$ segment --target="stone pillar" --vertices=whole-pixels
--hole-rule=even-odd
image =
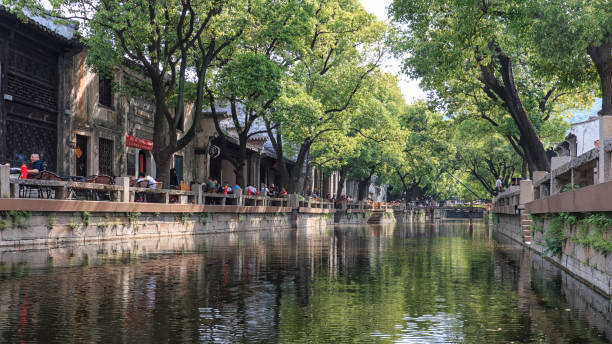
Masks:
[[[119,202],[130,202],[130,198],[129,200],[130,195],[129,186],[130,178],[128,177],[119,177],[115,178],[115,185],[123,187],[123,191],[120,194]]]
[[[9,175],[10,169],[9,165],[0,165],[0,198],[9,198],[10,196],[10,180]]]
[[[203,194],[203,190],[201,185],[197,183],[196,183],[192,189],[192,191],[195,191],[196,193],[196,204],[204,204]]]
[[[236,197],[236,203],[239,207],[240,206],[244,205],[244,201],[242,195],[242,191],[240,190],[234,190],[233,193]]]
[[[521,207],[525,204],[530,202],[534,200],[534,193],[533,182],[530,180],[521,180],[520,183],[520,190],[519,207]]]
[[[605,151],[606,142],[612,139],[612,116],[599,116],[599,143],[600,141],[599,150],[598,177],[598,183],[603,183],[612,180],[612,169],[611,162],[612,164],[610,153]]]
[[[287,206],[293,208],[299,208],[299,199],[297,194],[289,194],[288,197],[288,202]]]

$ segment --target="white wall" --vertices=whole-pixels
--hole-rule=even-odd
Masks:
[[[577,156],[578,156],[594,148],[594,143],[599,137],[599,123],[598,118],[594,118],[583,122],[572,124],[570,128],[570,133],[575,135],[577,138]]]

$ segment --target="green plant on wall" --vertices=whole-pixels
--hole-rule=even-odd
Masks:
[[[612,252],[612,241],[604,237],[605,232],[612,227],[612,216],[608,213],[597,213],[593,214],[590,214],[581,221],[581,225],[574,240],[584,246],[591,247],[605,255],[606,255]]]
[[[56,224],[57,220],[55,215],[56,214],[52,213],[47,216],[48,224],[47,222],[47,226],[48,230],[52,230]]]
[[[89,226],[91,222],[91,213],[87,211],[83,211],[82,213],[81,211],[81,219],[85,226]]]
[[[562,254],[565,243],[568,237],[567,233],[565,232],[564,225],[562,221],[561,217],[557,216],[550,220],[548,228],[546,228],[544,235],[544,253],[551,253],[552,255],[559,256]]]
[[[74,218],[71,218],[69,226],[73,232],[78,226],[78,224],[76,222]]]
[[[138,224],[138,220],[141,214],[140,212],[129,212],[125,214],[128,219],[129,225],[133,227],[134,227],[134,229],[138,230],[139,226]]]
[[[206,212],[200,212],[198,215],[199,223],[205,225],[206,225],[207,221],[207,218],[213,216],[210,213]]]
[[[192,215],[192,213],[181,213],[180,219],[182,224],[185,225],[186,225],[188,221]]]
[[[27,211],[19,210],[12,211],[4,212],[2,216],[4,225],[2,227],[8,228],[9,223],[7,221],[9,217],[13,225],[13,226],[18,228],[23,229],[27,228],[27,220],[29,220],[31,216],[31,212]]]
[[[580,186],[580,185],[573,183],[570,183],[566,184],[562,187],[561,192],[566,192],[575,190],[581,187]]]

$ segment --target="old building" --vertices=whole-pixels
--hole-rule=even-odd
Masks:
[[[63,63],[80,49],[78,42],[74,37],[73,28],[67,25],[56,25],[48,20],[36,17],[25,23],[0,6],[0,161],[10,163],[14,166],[28,160],[31,153],[39,153],[49,170],[55,170],[62,165],[65,145],[62,139],[65,135],[66,114],[69,109],[65,101],[63,76],[61,72]]]

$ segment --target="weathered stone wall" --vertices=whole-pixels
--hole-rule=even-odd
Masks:
[[[612,255],[607,256],[592,248],[584,246],[578,243],[573,239],[577,234],[577,230],[576,226],[565,226],[564,231],[568,234],[568,238],[565,242],[561,256],[556,256],[546,250],[544,234],[549,227],[551,220],[544,218],[533,223],[539,229],[531,232],[533,236],[531,245],[529,247],[546,259],[552,262],[582,281],[605,295],[612,295]],[[495,224],[496,231],[510,238],[519,243],[523,242],[521,233],[520,218],[518,215],[506,215],[500,214],[498,217],[498,223]]]
[[[131,239],[226,232],[255,231],[272,228],[279,229],[284,229],[296,227],[312,227],[332,225],[334,220],[331,214],[256,213],[233,214],[229,213],[173,213],[89,213],[85,212],[69,213],[38,213],[29,214],[27,218],[23,216],[5,219],[0,230],[0,246],[45,245],[51,245],[64,243]]]

